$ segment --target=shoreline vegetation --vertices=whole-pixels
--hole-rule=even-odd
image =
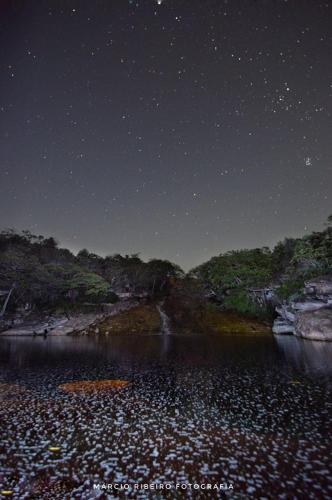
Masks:
[[[324,230],[312,233],[301,238],[287,238],[272,249],[266,247],[233,251],[216,256],[185,274],[179,266],[166,260],[154,259],[144,263],[137,254],[123,256],[118,254],[101,257],[84,249],[75,255],[67,249],[60,248],[54,238],[34,235],[27,231],[7,230],[0,232],[0,335],[66,335],[70,334],[103,335],[147,333],[158,333],[164,328],[163,323],[167,317],[171,330],[177,333],[204,333],[208,334],[269,332],[274,321],[274,333],[295,333],[297,324],[302,324],[306,316],[297,317],[296,307],[310,315],[310,307],[323,308],[324,322],[332,313],[332,216],[329,216]],[[324,287],[325,292],[314,296],[308,283],[316,279]],[[331,340],[322,334],[320,340]]]

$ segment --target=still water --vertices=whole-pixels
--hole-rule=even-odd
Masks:
[[[331,424],[332,344],[302,340],[294,337],[248,336],[151,335],[99,338],[0,338],[0,401],[1,434],[0,451],[1,464],[0,489],[11,491],[11,498],[59,499],[126,498],[332,498],[331,452],[329,435]],[[124,388],[108,392],[79,395],[65,393],[57,387],[70,380],[122,379],[131,382]],[[134,490],[134,484],[169,484],[170,490]],[[97,489],[109,485],[126,485],[127,490]],[[204,490],[208,484],[215,486],[213,490]]]

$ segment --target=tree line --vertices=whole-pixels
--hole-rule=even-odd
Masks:
[[[119,254],[102,257],[83,249],[76,256],[69,249],[61,248],[53,237],[46,238],[40,235],[35,235],[27,231],[17,232],[13,230],[5,230],[0,233],[0,291],[5,294],[11,293],[11,298],[9,303],[11,307],[36,305],[40,307],[56,305],[64,302],[69,303],[75,303],[88,302],[92,303],[115,302],[119,293],[126,292],[131,295],[142,294],[151,297],[166,293],[169,285],[169,280],[173,277],[179,277],[184,274],[180,267],[166,260],[154,259],[144,263],[137,254],[123,256]]]
[[[305,281],[309,279],[332,271],[332,214],[327,220],[325,229],[321,231],[316,231],[301,238],[287,238],[280,242],[272,249],[267,247],[252,249],[247,249],[227,252],[213,258],[192,270],[189,274],[202,283],[208,294],[215,297],[224,308],[257,315],[268,311],[262,311],[262,305],[253,300],[253,290],[269,287],[273,288],[276,296],[281,301],[299,297]]]
[[[70,250],[59,247],[57,241],[51,237],[47,238],[24,231],[5,230],[0,233],[0,300],[7,296],[0,305],[0,315],[8,305],[12,308],[25,305],[43,307],[55,306],[59,304],[69,304],[114,302],[124,293],[134,296],[153,298],[170,295],[179,296],[183,302],[212,299],[223,308],[247,314],[260,315],[265,312],[255,299],[255,291],[269,287],[273,287],[279,300],[286,300],[299,295],[306,280],[319,275],[332,272],[332,214],[327,221],[325,229],[313,232],[301,238],[286,238],[272,249],[268,247],[230,251],[214,257],[185,274],[179,266],[166,260],[154,259],[144,263],[138,254],[125,255],[115,254],[102,257],[85,249],[74,255]]]

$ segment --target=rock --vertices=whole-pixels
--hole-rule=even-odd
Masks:
[[[319,295],[319,296],[330,295],[332,296],[332,273],[327,275],[326,275],[315,278],[310,280],[305,283],[305,293]]]
[[[313,340],[332,341],[332,307],[325,307],[318,310],[310,311],[303,311],[298,313],[296,318],[295,325],[295,330],[294,334],[297,336]]]
[[[277,307],[276,310],[280,317],[275,320],[273,328],[273,333],[289,333],[294,332],[295,335],[314,340],[332,340],[332,273],[309,280],[305,283],[305,287],[302,291],[302,299],[294,302]]]
[[[289,322],[294,322],[295,318],[295,314],[294,313],[290,308],[289,306],[283,305],[280,307],[276,307],[276,312],[285,320]]]
[[[290,322],[286,320],[281,318],[277,318],[274,322],[272,329],[273,333],[276,334],[293,334],[295,329],[293,324]]]
[[[68,335],[73,333],[74,332],[74,328],[72,327],[67,327],[63,329],[62,334],[64,335]],[[55,333],[58,335],[59,335],[59,333]]]
[[[320,309],[324,307],[326,307],[327,303],[323,301],[319,300],[305,300],[307,301],[295,302],[291,303],[292,308],[296,311],[312,311]]]
[[[25,323],[17,327],[7,328],[0,333],[0,336],[39,336],[43,335],[56,336],[61,336],[68,335],[85,330],[97,321],[103,318],[103,315],[96,313],[81,313],[69,318],[61,316],[57,317],[56,316],[50,317],[41,317]]]
[[[24,323],[24,319],[22,318],[17,318],[15,319],[14,319],[12,323],[16,326],[17,325],[23,324]]]

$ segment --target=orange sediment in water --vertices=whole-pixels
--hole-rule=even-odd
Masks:
[[[77,392],[87,392],[102,391],[121,388],[129,384],[129,382],[125,380],[120,380],[114,379],[116,380],[98,380],[92,381],[88,380],[84,381],[80,381],[65,383],[58,386],[63,391],[76,393]]]

